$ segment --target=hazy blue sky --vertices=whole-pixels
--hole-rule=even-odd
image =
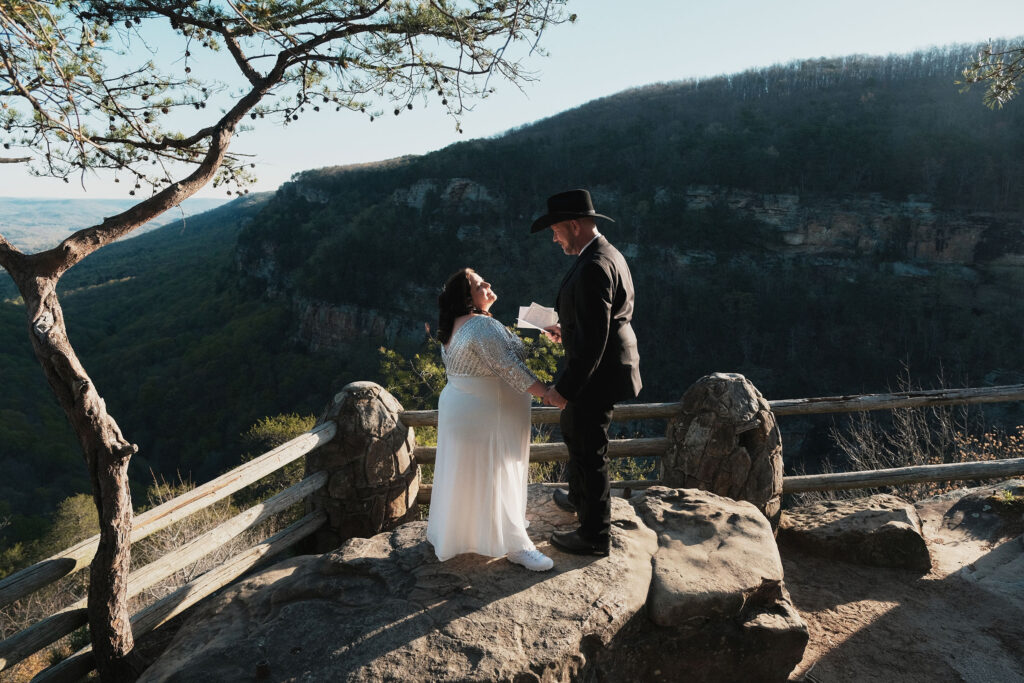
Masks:
[[[949,0],[861,0],[852,3],[821,0],[718,0],[714,2],[687,0],[578,0],[569,4],[579,21],[549,30],[541,41],[550,56],[529,58],[527,64],[540,78],[520,91],[505,82],[491,81],[499,90],[463,119],[465,134],[460,137],[440,107],[419,107],[398,117],[385,116],[370,124],[364,116],[343,112],[306,119],[306,125],[284,129],[265,119],[258,128],[237,138],[234,149],[257,155],[258,190],[272,190],[296,172],[310,168],[366,162],[435,150],[461,139],[490,136],[637,85],[716,75],[798,59],[840,55],[904,53],[931,46],[964,43],[1024,35],[1024,4],[1018,0],[992,0],[983,4]],[[103,178],[87,179],[85,192],[79,184],[29,176],[22,167],[0,164],[0,196],[35,197],[125,197],[128,188]],[[224,197],[223,190],[208,188],[197,196]]]

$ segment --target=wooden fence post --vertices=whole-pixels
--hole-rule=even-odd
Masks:
[[[759,508],[776,530],[780,516],[783,469],[781,437],[769,405],[759,392],[743,375],[732,373],[715,373],[698,379],[682,396],[682,413],[669,421],[667,432],[669,443],[662,461],[662,477],[664,485],[675,488],[696,488],[739,500],[749,501]]]
[[[419,473],[414,454],[414,431],[399,421],[402,405],[381,386],[371,382],[355,382],[344,387],[327,406],[319,422],[334,421],[337,428],[335,438],[309,454],[306,460],[306,476],[317,471],[325,471],[329,477],[325,487],[310,495],[307,504],[308,511],[325,510],[328,522],[315,534],[314,552],[328,552],[351,537],[368,537],[416,519],[418,515],[416,500],[419,488]]]

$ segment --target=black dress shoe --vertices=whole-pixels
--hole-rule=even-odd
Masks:
[[[560,488],[556,488],[553,494],[553,500],[557,507],[568,512],[576,513],[576,508],[570,500],[567,491]]]
[[[581,555],[592,555],[609,556],[609,544],[607,540],[603,541],[590,541],[580,536],[577,530],[569,532],[554,532],[551,537],[551,543],[557,548],[567,553]]]

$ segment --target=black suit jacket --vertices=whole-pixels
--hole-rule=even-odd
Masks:
[[[641,389],[637,343],[631,324],[634,302],[633,284],[629,268],[620,252],[600,235],[583,250],[562,282],[555,307],[558,312],[566,361],[564,369],[555,386],[559,393],[570,401],[588,400],[610,405],[616,401],[636,397]]]

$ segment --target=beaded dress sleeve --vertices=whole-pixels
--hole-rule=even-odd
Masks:
[[[529,386],[538,380],[525,365],[525,349],[521,341],[507,330],[499,321],[487,316],[476,316],[467,321],[451,341],[447,350],[442,347],[442,359],[449,375],[497,376],[518,391],[525,392]]]

